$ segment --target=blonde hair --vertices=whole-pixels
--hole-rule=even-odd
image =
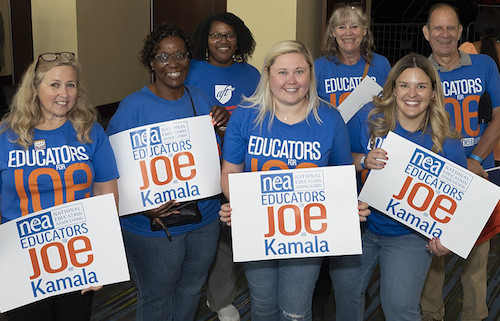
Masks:
[[[316,82],[314,74],[314,62],[311,53],[303,43],[298,41],[289,40],[280,42],[273,46],[266,55],[261,72],[261,77],[256,90],[252,96],[248,97],[244,97],[244,102],[251,103],[246,107],[259,109],[258,115],[255,121],[257,125],[261,126],[267,114],[269,114],[269,127],[271,127],[275,114],[276,109],[275,104],[274,97],[271,91],[269,82],[270,80],[270,68],[279,56],[290,53],[299,53],[304,57],[310,68],[310,85],[308,93],[308,102],[306,119],[312,111],[315,118],[320,124],[321,122],[317,111],[320,101],[316,88]]]
[[[326,56],[328,60],[333,60],[334,56],[340,63],[342,56],[336,39],[333,35],[335,28],[347,22],[356,23],[366,30],[366,35],[364,35],[360,46],[361,55],[368,64],[371,64],[373,57],[374,42],[373,35],[370,29],[369,19],[368,18],[360,6],[347,4],[348,5],[343,5],[335,9],[332,13],[329,20],[323,37],[322,46],[322,54]]]
[[[8,113],[2,118],[1,125],[2,126],[1,133],[11,129],[17,136],[12,138],[12,142],[16,143],[26,149],[33,144],[34,127],[41,122],[43,117],[38,96],[38,92],[41,82],[48,71],[57,66],[69,66],[75,69],[77,81],[77,98],[74,107],[68,112],[67,116],[71,123],[77,133],[77,139],[82,143],[91,143],[90,132],[94,123],[97,119],[98,113],[95,107],[90,105],[87,101],[84,88],[79,80],[80,68],[79,63],[74,60],[68,60],[60,56],[56,60],[48,62],[38,59],[29,66],[23,76],[18,89],[12,100]]]
[[[382,97],[375,97],[374,102],[375,108],[369,112],[368,118],[370,133],[370,142],[373,147],[376,137],[384,137],[396,127],[397,117],[397,104],[394,95],[396,84],[396,80],[401,74],[405,70],[409,68],[419,68],[431,79],[432,88],[435,92],[434,98],[430,102],[428,107],[425,112],[425,117],[417,130],[430,134],[433,144],[432,151],[437,152],[442,152],[444,142],[446,138],[459,138],[460,136],[450,124],[450,118],[444,107],[444,95],[439,75],[437,71],[426,57],[418,54],[408,54],[397,62],[391,70],[386,80],[382,93]]]

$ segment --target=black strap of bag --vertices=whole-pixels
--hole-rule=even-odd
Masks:
[[[491,121],[492,117],[492,103],[491,98],[488,92],[484,92],[481,96],[479,101],[478,112],[478,120],[479,124],[489,123]]]
[[[156,231],[164,229],[166,233],[169,240],[171,241],[172,237],[167,227],[171,227],[201,222],[202,217],[198,207],[198,203],[196,199],[192,201],[180,202],[179,205],[171,209],[180,212],[169,216],[160,218],[164,228],[159,224],[152,218],[150,218],[151,230]],[[184,87],[190,99],[191,104],[193,111],[195,117],[196,115],[196,111],[192,97],[188,88],[185,85]]]
[[[185,89],[188,94],[188,95],[190,99],[191,105],[193,110],[194,116],[197,116],[193,100],[189,90],[185,85],[184,87]]]

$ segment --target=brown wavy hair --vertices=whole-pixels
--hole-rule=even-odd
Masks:
[[[444,105],[444,95],[439,74],[430,61],[424,56],[417,54],[408,54],[397,62],[391,70],[388,76],[382,92],[382,97],[374,97],[374,102],[375,108],[371,110],[368,116],[370,139],[372,147],[375,143],[375,138],[385,136],[396,127],[397,119],[397,106],[394,94],[396,85],[396,81],[403,71],[409,68],[419,68],[429,77],[435,94],[426,111],[425,117],[417,130],[430,134],[433,144],[432,151],[437,152],[442,152],[445,139],[450,138],[459,138],[460,136],[450,124],[450,116],[446,111]]]

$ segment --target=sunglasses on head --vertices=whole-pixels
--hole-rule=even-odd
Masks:
[[[40,61],[49,62],[55,61],[59,59],[60,60],[66,61],[70,62],[75,60],[75,54],[71,52],[58,52],[56,53],[44,53],[40,55],[39,55],[35,69],[37,68],[40,62]]]

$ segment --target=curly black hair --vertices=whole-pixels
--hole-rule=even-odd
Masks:
[[[248,58],[251,57],[254,51],[256,43],[251,32],[240,18],[229,12],[225,12],[210,16],[199,25],[193,37],[193,59],[204,60],[208,49],[208,35],[213,21],[219,21],[228,24],[234,29],[237,36],[237,48],[234,56],[241,57],[243,61],[247,61]]]
[[[150,64],[157,52],[160,42],[165,38],[172,36],[176,36],[181,38],[185,43],[187,49],[188,57],[192,57],[192,49],[190,39],[187,33],[186,33],[179,27],[174,25],[164,24],[157,27],[149,34],[145,40],[143,49],[140,54],[140,62],[151,72],[153,71]]]

